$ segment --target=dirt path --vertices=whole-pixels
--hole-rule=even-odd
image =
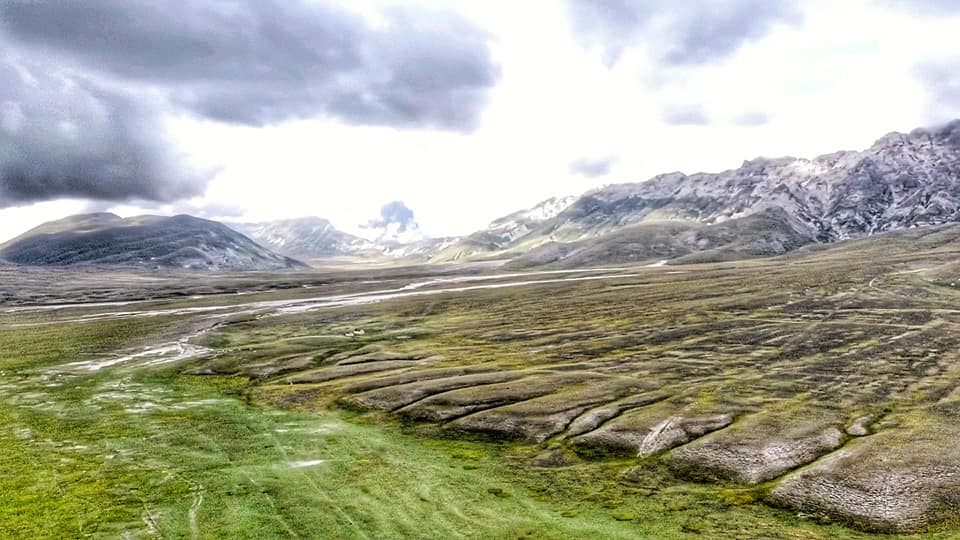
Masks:
[[[194,494],[193,501],[188,513],[191,532],[191,536],[193,540],[199,540],[200,536],[200,529],[198,519],[198,514],[204,498],[204,489],[202,485],[198,486]]]

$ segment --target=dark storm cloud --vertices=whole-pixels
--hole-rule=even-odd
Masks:
[[[492,61],[486,34],[463,19],[447,13],[395,9],[385,12],[377,25],[330,2],[282,0],[186,1],[173,5],[149,0],[0,0],[0,207],[68,197],[105,201],[139,200],[166,203],[202,194],[209,176],[190,170],[162,137],[162,116],[187,111],[202,117],[231,123],[258,126],[296,119],[330,117],[352,124],[468,131],[476,127],[488,93],[499,79],[499,69]]]
[[[464,132],[476,129],[488,92],[499,79],[499,69],[492,60],[486,34],[462,18],[448,13],[395,8],[383,14],[383,25],[373,26],[360,16],[330,3],[283,0],[255,0],[224,2],[184,1],[172,6],[148,0],[60,0],[56,2],[9,0],[0,5],[0,21],[12,40],[87,69],[103,72],[122,81],[148,85],[168,91],[173,102],[202,116],[221,121],[258,126],[287,120],[329,116],[351,124],[378,125],[406,128],[432,128]]]
[[[765,112],[759,111],[745,111],[733,119],[733,121],[736,125],[748,127],[764,125],[769,122],[769,117]]]
[[[960,117],[960,57],[950,61],[929,62],[917,66],[915,73],[928,94],[928,108],[933,121],[946,121]]]
[[[200,194],[209,176],[189,169],[158,135],[161,129],[155,112],[129,95],[106,89],[82,77],[61,74],[48,66],[34,63],[13,62],[0,57],[0,143],[0,208],[59,198],[83,198],[114,201],[137,199],[157,201],[169,201]]]
[[[569,164],[569,173],[587,178],[595,178],[605,176],[609,174],[613,166],[619,159],[615,156],[605,156],[607,157],[593,158],[586,157],[575,160]]]
[[[639,45],[646,47],[658,62],[667,65],[698,65],[725,58],[737,51],[746,42],[762,38],[778,23],[797,24],[801,19],[801,14],[794,0],[690,0],[682,2],[670,0],[567,0],[575,32],[587,47],[600,47],[607,63],[611,65],[617,61],[625,49]]]
[[[370,221],[366,226],[370,228],[375,228],[386,227],[393,224],[399,224],[398,232],[403,232],[415,226],[414,212],[401,201],[392,201],[382,207],[380,213],[380,219]]]
[[[672,125],[709,125],[710,119],[703,107],[697,104],[692,105],[680,105],[668,106],[662,110],[661,115],[662,120],[667,124]]]

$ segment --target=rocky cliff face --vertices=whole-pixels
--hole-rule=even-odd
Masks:
[[[612,262],[673,254],[682,256],[701,251],[724,250],[722,257],[781,253],[809,242],[827,242],[907,228],[960,221],[960,119],[938,128],[888,134],[864,151],[843,151],[812,158],[763,158],[747,161],[739,168],[718,173],[667,173],[643,182],[611,185],[551,206],[558,211],[527,220],[523,216],[535,214],[536,208],[501,218],[447,251],[465,255],[523,257],[526,261],[547,259],[556,262],[576,255],[586,263],[602,263],[609,254]],[[682,224],[683,233],[667,238],[663,233]],[[690,242],[692,236],[710,239],[702,242]],[[729,238],[732,230],[746,236]],[[757,226],[763,223],[775,224],[767,229]]]
[[[740,168],[719,173],[686,175],[679,173],[661,175],[642,183],[613,185],[584,195],[545,226],[544,233],[571,240],[602,234],[629,224],[652,221],[675,220],[712,224],[756,214],[771,209],[783,210],[789,223],[823,242],[911,227],[956,221],[960,216],[960,120],[937,129],[918,129],[908,134],[890,133],[862,152],[837,152],[812,159],[784,158],[770,159],[762,158],[745,162]]]

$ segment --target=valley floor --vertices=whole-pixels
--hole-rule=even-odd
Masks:
[[[5,270],[10,293],[0,317],[0,538],[867,538],[871,531],[916,531],[910,538],[955,538],[960,494],[958,432],[960,316],[952,243],[933,242],[925,249],[836,249],[785,258],[726,264],[621,268],[500,275],[400,270],[156,280],[146,276],[77,274],[73,279],[43,280],[22,270]]]

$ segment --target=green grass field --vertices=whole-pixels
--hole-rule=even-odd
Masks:
[[[813,266],[752,263],[745,268],[685,267],[682,275],[648,270],[624,279],[551,283],[408,297],[380,302],[259,316],[234,307],[211,323],[208,311],[164,311],[216,304],[217,296],[152,301],[141,305],[0,313],[0,538],[821,538],[871,538],[827,514],[781,509],[764,503],[780,479],[751,484],[711,473],[706,482],[690,481],[706,469],[687,471],[670,461],[705,442],[779,437],[780,424],[831,422],[834,414],[880,414],[863,441],[896,440],[922,464],[943,440],[911,439],[911,429],[942,424],[956,371],[929,356],[928,348],[949,346],[956,295],[937,280],[904,272],[903,261],[867,270],[855,260],[827,258]],[[617,446],[658,414],[735,409],[749,410],[732,425],[669,452],[638,456],[632,446]],[[154,363],[136,354],[158,344],[180,343],[199,329],[208,331],[190,342],[205,347],[197,358]],[[465,368],[521,381],[440,389]],[[955,538],[954,520],[947,515],[911,538]],[[289,290],[256,294],[256,300],[293,300],[309,292]],[[574,427],[607,412],[614,416],[597,430],[578,432]],[[835,371],[831,358],[839,355],[864,372]],[[644,402],[650,392],[667,392],[666,397]],[[400,402],[399,410],[369,405]],[[816,335],[816,347],[796,334]],[[863,382],[843,387],[844,376]],[[108,366],[91,361],[127,359]],[[897,371],[903,357],[912,369]],[[222,303],[238,304],[232,293]]]
[[[780,519],[800,534],[818,529],[776,512],[743,510],[737,495],[713,499],[709,493],[680,492],[665,506],[642,478],[623,477],[618,467],[592,466],[554,471],[533,471],[523,466],[525,447],[417,436],[390,422],[379,423],[342,411],[286,411],[248,403],[245,398],[248,382],[241,378],[180,375],[176,369],[78,374],[57,369],[58,360],[69,360],[85,351],[104,351],[116,339],[147,338],[149,330],[118,324],[89,327],[89,323],[27,330],[6,334],[0,354],[3,375],[0,442],[0,536],[7,538],[180,538],[590,538],[683,537],[726,522],[729,513],[741,514],[742,532],[760,526],[781,528]],[[60,343],[60,352],[43,352],[50,341]]]

